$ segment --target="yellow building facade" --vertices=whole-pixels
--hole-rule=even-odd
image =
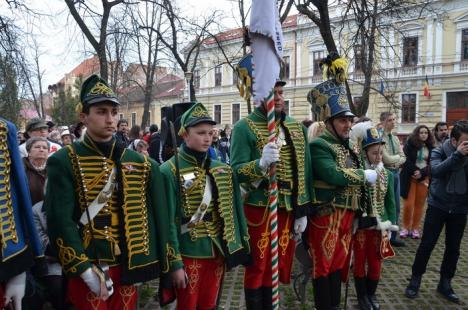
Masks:
[[[457,119],[468,118],[468,1],[456,0],[454,1],[432,1],[435,9],[443,14],[424,14],[417,18],[409,18],[403,21],[385,21],[392,24],[393,28],[380,36],[377,42],[387,42],[378,45],[376,67],[372,82],[372,88],[367,116],[378,122],[380,113],[384,111],[394,111],[398,116],[398,133],[409,133],[417,124],[425,124],[431,127],[441,120],[451,123]],[[232,67],[226,63],[236,64],[242,56],[242,37],[240,29],[234,29],[227,32],[221,37],[222,53],[218,43],[206,44],[200,54],[200,61],[194,74],[197,88],[196,94],[197,100],[205,104],[220,126],[231,125],[247,114],[247,105],[239,95]],[[310,107],[306,99],[307,92],[323,80],[317,62],[328,54],[317,27],[306,16],[296,15],[288,17],[283,25],[284,43],[283,61],[289,65],[285,70],[286,75],[285,98],[288,104],[287,112],[298,120],[311,119]],[[353,98],[358,101],[362,91],[363,76],[358,67],[354,48],[346,42],[353,33],[353,29],[343,31],[342,22],[342,8],[333,6],[330,10],[331,20],[336,24],[334,37],[340,52],[350,60],[349,79]],[[383,84],[385,96],[395,97],[394,104],[389,103],[379,92]],[[430,96],[424,96],[423,89],[427,75]]]

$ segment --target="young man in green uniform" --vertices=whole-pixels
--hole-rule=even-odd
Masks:
[[[246,192],[244,203],[244,209],[249,227],[253,264],[246,268],[244,283],[247,309],[267,309],[272,307],[272,293],[269,208],[268,209],[269,192],[268,169],[272,163],[277,162],[276,171],[278,181],[279,199],[278,222],[279,244],[279,278],[282,283],[289,283],[295,247],[295,241],[290,237],[295,233],[300,233],[304,231],[307,224],[307,216],[313,212],[310,189],[311,171],[311,162],[306,140],[306,130],[301,123],[286,115],[284,111],[285,105],[283,94],[285,82],[277,81],[274,90],[275,110],[277,122],[276,126],[278,130],[276,143],[268,143],[267,117],[265,104],[255,108],[253,112],[237,123],[233,130],[231,149],[231,164]]]
[[[177,303],[177,309],[215,309],[225,266],[229,269],[240,264],[246,264],[249,259],[249,239],[243,211],[239,186],[235,175],[229,166],[219,161],[210,158],[208,150],[212,143],[213,127],[216,123],[211,118],[205,107],[201,103],[197,103],[182,115],[180,135],[184,141],[177,156],[174,156],[161,166],[161,170],[167,189],[167,199],[166,204],[170,217],[171,229],[176,231],[177,236],[174,249],[177,256],[181,255],[187,278],[187,284],[173,281],[176,289]]]
[[[64,272],[69,278],[66,296],[76,309],[134,309],[137,299],[135,283],[147,281],[158,277],[160,270],[164,272],[173,271],[181,268],[181,258],[175,254],[170,242],[168,214],[164,204],[165,198],[164,184],[156,163],[150,159],[126,148],[117,143],[114,134],[116,127],[119,102],[114,93],[102,79],[95,75],[84,81],[80,96],[81,102],[77,109],[80,114],[80,119],[88,129],[82,140],[64,148],[48,159],[48,182],[45,205],[51,243],[55,246]],[[180,274],[181,270],[174,274]]]
[[[308,93],[308,100],[312,105],[312,110],[316,117],[315,121],[324,121],[326,127],[323,133],[310,143],[312,167],[314,174],[313,186],[317,203],[323,204],[309,223],[307,235],[314,267],[313,272],[313,280],[315,304],[315,308],[319,310],[339,309],[341,293],[341,271],[348,256],[352,234],[352,225],[356,212],[365,208],[362,192],[367,182],[376,183],[376,172],[372,169],[364,170],[360,159],[351,146],[349,140],[349,134],[354,116],[348,107],[346,92],[344,86],[346,61],[337,55],[330,55],[324,60],[324,64],[328,69],[329,80],[318,85]]]

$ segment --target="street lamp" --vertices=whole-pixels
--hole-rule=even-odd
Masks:
[[[193,73],[188,71],[184,73],[186,85],[187,93],[187,97],[189,102],[193,101],[191,99],[190,81],[191,81]]]

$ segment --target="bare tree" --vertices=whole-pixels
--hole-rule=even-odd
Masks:
[[[430,12],[435,15],[442,15],[432,8],[429,0],[355,0],[343,1],[339,0],[331,2],[336,5],[343,5],[344,9],[341,20],[335,21],[335,25],[341,26],[340,37],[342,37],[341,32],[346,25],[351,34],[349,41],[349,49],[355,48],[359,57],[354,59],[359,62],[364,82],[353,80],[363,87],[361,102],[358,106],[353,102],[348,82],[346,84],[349,104],[352,112],[359,116],[366,114],[369,106],[369,99],[371,90],[375,90],[371,84],[380,73],[378,61],[380,48],[383,44],[393,53],[394,59],[399,57],[391,44],[385,41],[389,31],[398,31],[399,24],[409,18],[418,18],[425,12]],[[299,0],[295,3],[298,11],[308,17],[318,28],[328,52],[338,52],[333,36],[332,23],[330,19],[329,8],[329,0]],[[395,106],[395,96],[381,94],[390,105]]]
[[[173,1],[167,0],[150,1],[159,5],[165,18],[164,22],[168,23],[168,28],[163,31],[159,29],[152,27],[156,33],[160,41],[166,49],[168,54],[173,57],[178,65],[184,73],[193,73],[197,65],[201,46],[208,35],[208,30],[215,22],[218,15],[217,11],[212,12],[208,17],[202,17],[202,21],[196,21],[183,17],[178,8],[173,5]],[[189,81],[189,87],[190,97],[193,102],[195,98],[194,78],[192,74]]]
[[[141,127],[143,128],[149,125],[149,113],[150,105],[154,95],[158,71],[158,66],[160,61],[162,45],[159,34],[164,32],[162,23],[163,11],[160,5],[153,2],[145,2],[140,5],[138,10],[132,10],[130,15],[131,23],[131,39],[136,50],[136,54],[138,59],[139,69],[143,70],[144,81],[130,78],[129,81],[141,89],[144,95],[143,103],[144,109],[141,122]],[[130,77],[135,72],[129,72]]]
[[[108,35],[108,24],[110,15],[112,8],[125,2],[124,0],[117,0],[111,1],[105,0],[101,0],[102,6],[102,13],[96,12],[94,8],[89,5],[90,2],[70,0],[64,0],[69,9],[70,13],[73,17],[86,38],[92,46],[98,56],[100,65],[100,74],[103,79],[107,81],[109,76],[108,67],[108,63],[106,51],[106,42]],[[91,16],[93,22],[99,25],[98,34],[94,36],[89,24],[85,21],[84,16]],[[81,15],[79,11],[83,12]]]

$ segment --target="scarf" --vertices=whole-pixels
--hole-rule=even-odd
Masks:
[[[465,156],[463,164],[463,169],[457,169],[452,171],[448,177],[448,181],[446,186],[446,190],[448,194],[463,195],[467,192],[467,182],[466,177],[465,170],[468,164],[467,158]],[[456,149],[451,143],[450,139],[447,139],[443,144],[441,148],[445,154],[446,158],[450,157]]]

